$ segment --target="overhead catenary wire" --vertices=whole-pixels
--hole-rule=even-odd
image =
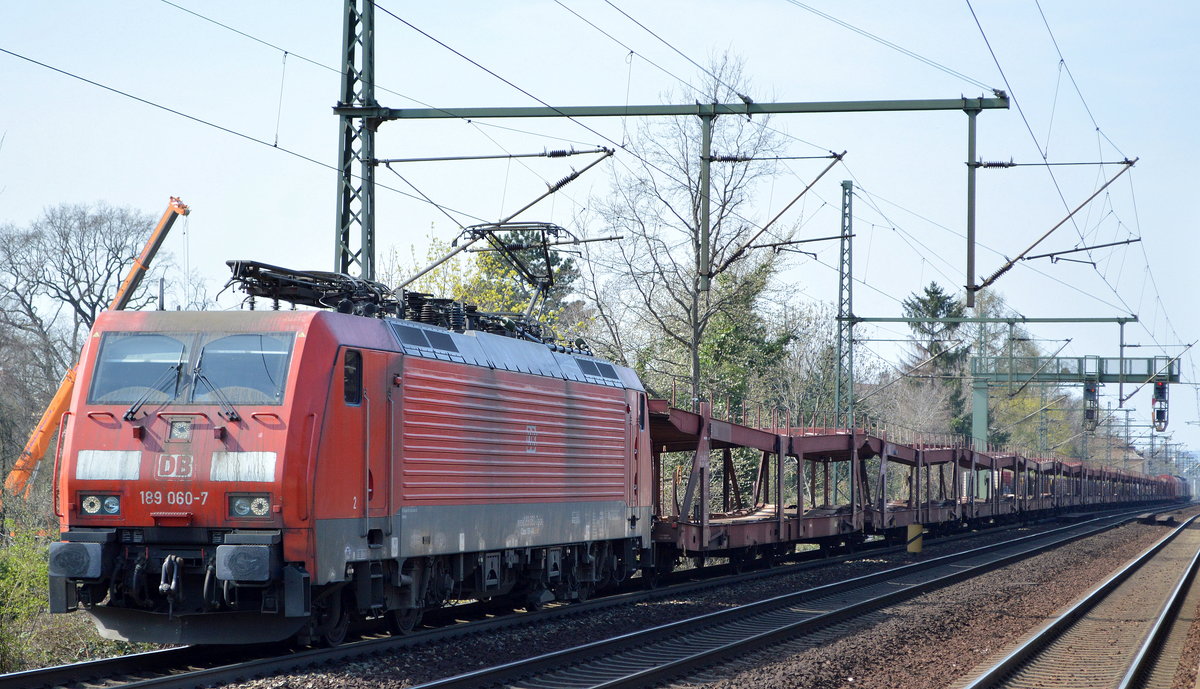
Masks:
[[[557,111],[555,107],[526,90],[489,68],[392,12],[386,8],[376,4],[376,8],[447,50],[481,70],[552,110]],[[680,180],[675,178],[675,176],[630,148],[622,145],[605,135],[583,123],[578,118],[569,116],[564,113],[562,116],[638,159],[643,165],[658,172],[678,184],[685,184]],[[759,225],[738,214],[734,213],[735,217],[745,221],[755,228]],[[872,286],[867,286],[886,295],[887,293]]]
[[[308,63],[312,65],[340,75],[343,74],[342,70],[292,51],[287,50],[270,42],[227,24],[219,21],[169,0],[159,0],[163,3],[204,21],[215,25],[255,42]],[[419,104],[425,107],[432,107],[414,98],[376,84],[377,89]]]
[[[157,109],[251,142],[267,147],[329,170],[338,171],[337,167],[320,161],[307,155],[216,123],[132,94],[10,50],[0,47],[1,52],[33,64]],[[378,185],[385,189],[422,202],[429,202],[420,197],[386,185]],[[455,211],[467,217],[475,217],[465,212]]]
[[[965,0],[968,9],[998,70],[1012,100],[1034,144],[1044,161],[1048,159],[1048,154],[1038,142],[1035,134],[1022,106],[1021,102],[1013,91],[1010,83],[1001,65],[994,49],[970,0]],[[1093,269],[1102,281],[1122,304],[1126,311],[1132,313],[1133,311],[1119,292],[1093,263]],[[1046,169],[1060,200],[1065,208],[1070,208],[1065,195],[1052,168],[1047,166]],[[1086,239],[1078,224],[1073,218],[1073,212],[1069,217],[1082,243],[1086,243]],[[1043,20],[1049,30],[1048,20],[1046,21],[1044,13],[1042,13]],[[1058,49],[1057,42],[1050,33],[1056,49]],[[1060,50],[1058,50],[1060,60],[1065,61]],[[1093,116],[1091,121],[1096,124]],[[1076,84],[1077,92],[1079,86]],[[1081,101],[1083,95],[1080,93]],[[1041,9],[1039,4],[1039,13]]]
[[[489,68],[392,12],[386,8],[376,4],[376,8],[469,63],[548,108],[557,111],[555,107],[526,90]],[[647,159],[628,146],[618,142],[589,126],[575,117],[560,113],[565,118],[599,137],[621,150],[634,156],[644,166],[658,172],[674,182],[686,187],[685,181],[679,179],[659,165]],[[747,221],[756,228],[758,223]],[[627,165],[617,157],[616,159],[623,165]],[[741,219],[747,219],[737,216]]]
[[[1058,50],[1057,41],[1055,41],[1055,47],[1058,52],[1060,56],[1061,63],[1063,67],[1067,72],[1069,77],[1073,84],[1076,91],[1079,95],[1081,101],[1084,101],[1084,106],[1088,111],[1088,115],[1092,119],[1093,125],[1096,125],[1096,130],[1100,136],[1101,136],[1111,144],[1115,146],[1113,147],[1118,151],[1116,152],[1121,152],[1114,143],[1112,144],[1111,139],[1102,132],[1099,127],[1091,112],[1091,109],[1087,107],[1086,102],[1082,96],[1082,92],[1080,91],[1078,83],[1075,83],[1074,74],[1070,73],[1069,67],[1066,64],[1066,60],[1062,59],[1061,49]],[[1121,308],[1109,302],[1099,298],[1098,296],[1074,286],[1073,285],[1063,281],[1058,278],[1048,274],[1046,272],[1035,269],[1032,269],[1040,275],[1047,277],[1051,280],[1059,283],[1082,294],[1084,294],[1108,306]],[[1110,292],[1116,296],[1116,298],[1122,302],[1122,305],[1126,311],[1132,312],[1124,300],[1121,295],[1117,290],[1108,280],[1104,275],[1100,275],[1102,278],[1102,280],[1110,290]],[[1064,167],[1067,164],[1085,164],[1087,163],[1056,163],[1045,160],[1043,167],[1059,166],[1057,164],[1063,164]],[[1046,25],[1046,30],[1050,31],[1050,27],[1048,22],[1046,22],[1042,8],[1039,3],[1038,7],[1038,11],[1043,14],[1043,21]],[[1066,204],[1066,197],[1064,197],[1060,187],[1057,192],[1060,193],[1060,197],[1063,201],[1064,204]],[[1084,235],[1083,237],[1080,229],[1076,223],[1076,232],[1080,233],[1080,237],[1081,241],[1084,240]],[[1025,113],[1021,113],[1022,119],[1026,121],[1026,125],[1028,128],[1028,122],[1024,114]],[[1148,330],[1148,326],[1144,322],[1140,322],[1143,328]],[[1051,179],[1054,179],[1056,188],[1058,187],[1057,182],[1051,172]],[[792,2],[793,5],[804,6],[798,2]],[[1161,296],[1157,296],[1157,301],[1162,302]],[[1157,293],[1157,284],[1152,284],[1152,287],[1156,288],[1156,295]],[[857,31],[857,29],[850,26],[846,27]],[[1048,159],[1048,154],[1044,154],[1043,157]],[[896,232],[900,233],[903,230],[896,229]],[[1052,30],[1051,32],[1051,40],[1054,40],[1054,37],[1052,37]],[[1102,245],[1092,248],[1099,248],[1104,246]],[[1146,252],[1145,251],[1145,247],[1142,247],[1142,251]],[[870,36],[874,41],[876,37]],[[918,244],[922,244],[923,247],[925,245],[918,241]],[[982,25],[980,25],[980,31],[982,31]],[[1009,84],[1009,91],[1012,92],[1012,91]],[[1034,143],[1036,143],[1036,137],[1034,137]],[[1148,269],[1148,259],[1147,261],[1147,271]],[[1031,136],[1032,137],[1032,130],[1030,130]],[[1042,150],[1038,145],[1039,151]],[[1020,164],[1028,164],[1026,163],[1017,163]],[[972,7],[972,15],[974,13]],[[901,49],[901,53],[905,51]],[[1007,82],[1007,77],[1006,80],[1006,85],[1008,85]],[[929,247],[925,247],[927,251]],[[935,252],[935,256],[939,256]],[[995,58],[995,53],[991,53],[994,54],[994,60]],[[980,85],[987,85],[980,83]],[[885,41],[884,44],[888,44]],[[998,66],[998,60],[997,62],[997,68]],[[1093,269],[1094,267],[1094,261],[1093,264]],[[1151,336],[1153,337],[1152,331]],[[816,12],[819,14],[821,12]],[[915,240],[917,238],[912,238]],[[970,2],[967,3],[970,5]],[[1129,182],[1132,184],[1132,181]],[[978,17],[977,20],[978,25]],[[836,19],[834,19],[836,23]],[[1074,219],[1072,222],[1074,223]],[[998,254],[999,252],[995,252]],[[985,40],[986,42],[986,35]],[[989,48],[990,50],[990,43]]]
[[[1136,158],[1130,161],[1126,161],[1125,165],[1120,172],[1101,187],[1060,221],[1043,234],[1029,246],[1014,258],[1009,260],[990,276],[978,284],[975,288],[981,289],[991,285],[1000,277],[1014,266],[1017,261],[1024,259],[1026,255],[1052,234],[1056,230],[1068,221],[1073,219],[1076,213],[1085,206],[1118,178],[1132,167],[1137,162]]]
[[[942,356],[965,344],[966,340],[959,340],[953,345],[931,356],[911,367],[906,371],[900,368],[883,357],[879,353],[868,347],[860,345],[865,349],[870,352],[893,368],[900,375],[892,380],[872,390],[872,392],[854,401],[856,405],[875,395],[907,377],[918,377],[912,375],[912,372],[921,368]]]
[[[866,193],[871,197],[882,201],[916,217],[938,228],[961,238],[965,238],[965,234],[914,211],[896,202],[881,196],[863,185],[860,180],[847,163],[842,164],[855,182],[857,189]],[[1126,305],[1119,305],[1103,299],[1098,295],[1067,282],[1030,264],[1026,263],[1025,268],[1049,280],[1110,308],[1129,311]],[[977,242],[977,246],[991,252],[996,255],[1005,258],[1004,254],[996,248],[982,242]]]
[[[752,99],[741,92],[735,87],[727,83],[709,69],[703,66],[690,57],[642,23],[609,0],[604,0],[608,5],[638,26],[714,80],[718,84],[729,90],[744,102],[748,104],[752,103]]]
[[[626,50],[632,55],[635,55],[689,89],[699,96],[706,99],[710,97],[704,90],[660,65],[605,31],[573,9],[568,7],[559,0],[554,0],[557,4]],[[778,134],[784,137],[813,148],[824,151],[831,151],[830,147],[822,146],[766,124],[761,120],[749,120],[753,125]],[[685,59],[695,64],[695,61],[685,55]]]
[[[473,65],[553,110],[555,108],[477,61],[469,57],[385,8],[375,5],[379,9]],[[672,175],[627,147],[621,145],[572,117],[564,115],[565,117],[625,151],[633,154],[644,166],[655,170],[669,178],[674,179]],[[860,279],[856,279],[860,282],[871,289],[894,299],[891,295]],[[733,216],[748,222],[752,226],[757,229],[758,225],[735,212]],[[680,183],[679,179],[674,182]]]
[[[425,199],[427,203],[431,203],[430,200],[426,199]],[[1158,298],[1158,301],[1160,301],[1160,298]],[[1039,12],[1040,10],[1040,5],[1039,7]],[[387,188],[389,187],[385,187],[383,188]],[[1149,273],[1148,275],[1150,275]],[[1152,285],[1153,287],[1153,284]]]
[[[273,49],[279,51],[283,54],[284,64],[286,68],[286,58],[290,54],[314,65],[339,74],[343,74],[342,70],[333,67],[312,59],[291,52],[279,46],[224,23],[216,20],[167,0],[160,0],[164,3],[205,21],[221,27],[256,42]],[[450,112],[436,107],[412,97],[376,84],[376,88],[382,91],[392,94],[421,105],[430,109],[447,113]],[[465,123],[474,125],[483,135],[504,151],[503,147],[490,136],[478,129],[482,125],[486,125],[489,123],[483,123],[460,117]],[[522,133],[538,136],[542,135],[510,127],[505,127],[498,125],[487,125],[507,130]],[[430,198],[421,192],[419,199],[431,204],[438,205]],[[475,220],[483,221],[483,218],[458,211],[453,211]],[[584,208],[585,205],[568,195],[568,197],[578,208]],[[567,141],[571,143],[584,143],[568,139],[562,139],[559,137],[545,137]],[[398,19],[400,18],[385,8],[379,8],[384,12]],[[523,166],[537,177],[539,175],[522,162]],[[280,102],[280,112],[282,103],[282,85],[281,83]],[[599,135],[599,133],[585,126],[585,128]],[[411,186],[409,182],[401,176],[401,179]],[[619,145],[609,139],[605,139],[615,145]],[[278,137],[278,125],[277,123],[276,144]],[[441,211],[446,212],[442,206],[438,206]],[[384,188],[391,189],[391,188],[381,184]],[[403,22],[415,29],[413,25]],[[492,76],[498,76],[494,72]],[[511,82],[506,82],[512,85]]]
[[[871,40],[894,50],[945,73],[965,81],[977,87],[990,91],[995,91],[992,87],[985,83],[948,67],[856,26],[797,0],[784,0],[788,3],[829,21]]]
[[[340,75],[345,74],[342,70],[316,60],[301,55],[258,37],[248,32],[219,21],[169,0],[160,1],[183,12],[232,32],[245,38],[280,52],[283,56],[285,70],[287,57],[290,55],[315,66]],[[542,134],[516,128],[475,121],[468,118],[458,118],[467,124],[471,124],[492,143],[499,146],[495,139],[478,129],[482,126],[489,126],[517,133],[563,141],[574,144],[589,145],[585,142]],[[449,112],[413,97],[378,84],[374,84],[376,89],[402,98],[427,108],[449,114]],[[276,145],[278,142],[278,117],[277,115],[276,136]],[[570,198],[577,206],[584,207],[576,199]],[[280,113],[282,104],[282,84],[281,82],[280,101]],[[482,219],[471,215],[465,216],[482,221]],[[424,199],[429,203],[434,203],[429,199]],[[524,166],[532,172],[531,168]]]
[[[445,215],[449,219],[461,230],[465,230],[465,225],[459,221],[443,206],[434,202],[422,191],[400,173],[393,168],[390,162],[385,161],[384,166],[415,192]]]
[[[559,113],[564,117],[616,147],[624,150],[624,146],[584,123],[577,118],[562,113],[554,106],[479,62],[388,9],[376,3],[375,7],[389,16],[462,59],[533,100],[550,109]]]
[[[1039,0],[1035,0],[1035,5],[1057,53],[1061,67],[1065,71],[1075,90],[1097,133],[1105,139],[1120,155],[1125,156],[1118,146],[1103,132],[1095,118],[1087,101],[1077,83],[1063,55],[1053,31],[1050,26]]]

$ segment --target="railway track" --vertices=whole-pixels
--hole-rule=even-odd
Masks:
[[[674,573],[675,585],[649,591],[633,590],[579,604],[553,606],[534,614],[498,616],[486,605],[466,605],[442,610],[427,620],[438,627],[401,637],[375,635],[331,649],[292,649],[280,644],[269,649],[242,647],[185,647],[0,675],[0,689],[71,686],[102,687],[115,686],[156,688],[197,687],[286,672],[433,643],[441,642],[559,617],[584,614],[597,609],[620,606],[716,588],[738,582],[783,575],[861,557],[862,553],[853,553],[818,561],[699,580],[686,580],[699,574],[694,570]],[[1125,512],[1101,517],[996,545],[979,548],[968,552],[981,552],[1018,541],[1025,542],[1055,533],[1072,541],[1129,521],[1135,512]],[[987,532],[976,532],[940,538],[940,543],[964,539]],[[874,549],[875,554],[904,550],[901,546]],[[721,571],[721,566],[706,569]]]
[[[805,638],[815,646],[828,642],[832,626],[1108,529],[1114,522],[1079,524],[861,577],[696,617],[625,635],[420,685],[418,689],[462,689],[493,686],[531,689],[644,687],[694,673],[704,668],[780,642]]]
[[[1194,578],[1200,561],[1200,522],[1192,517],[1007,654],[962,688],[1049,689],[1060,687],[1075,689],[1171,687],[1191,620],[1180,618],[1180,611],[1192,611],[1200,600],[1200,590]]]

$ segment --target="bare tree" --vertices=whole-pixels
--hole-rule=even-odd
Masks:
[[[4,325],[29,333],[39,340],[60,369],[68,366],[99,312],[107,308],[118,286],[148,237],[154,222],[153,217],[132,209],[99,205],[63,204],[48,209],[26,229],[8,225],[0,228],[0,316]],[[130,309],[140,308],[153,300],[147,288],[154,280],[143,280],[143,287],[130,303]]]
[[[746,218],[753,214],[750,201],[757,186],[771,175],[773,166],[762,158],[775,156],[782,148],[779,135],[761,122],[738,116],[719,116],[713,122],[711,156],[738,161],[711,164],[710,204],[711,290],[701,289],[701,208],[700,163],[702,122],[696,117],[678,117],[641,121],[627,149],[637,157],[628,169],[615,175],[609,194],[593,206],[603,233],[624,234],[625,240],[592,253],[590,257],[602,275],[591,277],[589,295],[600,305],[595,313],[599,322],[594,335],[625,359],[636,358],[644,371],[677,377],[686,370],[693,398],[698,400],[701,388],[700,347],[712,318],[735,302],[740,290],[757,288],[764,264],[774,264],[776,256],[748,253],[740,249],[758,228]],[[709,103],[736,101],[746,89],[741,61],[726,54],[715,59],[702,87]],[[643,331],[641,339],[630,335],[633,328]]]
[[[10,224],[0,227],[0,450],[4,454],[0,468],[7,468],[18,455],[29,432],[66,370],[75,363],[83,341],[99,313],[110,305],[114,293],[146,241],[154,225],[153,217],[132,209],[98,205],[63,204],[48,209],[26,228]],[[127,308],[139,308],[152,302],[155,279],[147,279]],[[162,272],[161,261],[153,272]]]

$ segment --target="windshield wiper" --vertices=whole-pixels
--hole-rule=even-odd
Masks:
[[[123,419],[127,421],[133,421],[141,407],[147,402],[152,394],[156,392],[166,392],[160,389],[166,381],[170,380],[170,374],[175,373],[176,391],[176,395],[178,391],[178,375],[181,371],[184,363],[181,361],[168,367],[152,385],[134,402],[130,406],[123,415]],[[170,398],[174,399],[175,395]]]
[[[198,362],[192,373],[192,379],[193,397],[196,389],[196,382],[201,381],[210,389],[217,401],[223,415],[229,420],[235,422],[240,420],[240,415],[234,406],[221,390],[210,381],[202,372]]]

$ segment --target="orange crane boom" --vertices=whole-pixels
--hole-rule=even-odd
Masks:
[[[66,373],[50,403],[32,432],[19,458],[7,477],[4,486],[6,490],[14,494],[22,494],[28,499],[31,481],[69,405],[76,376],[77,362]],[[128,304],[177,217],[190,214],[189,208],[176,197],[171,197],[168,207],[156,226],[150,238],[119,287],[109,307],[110,310],[123,310]]]

